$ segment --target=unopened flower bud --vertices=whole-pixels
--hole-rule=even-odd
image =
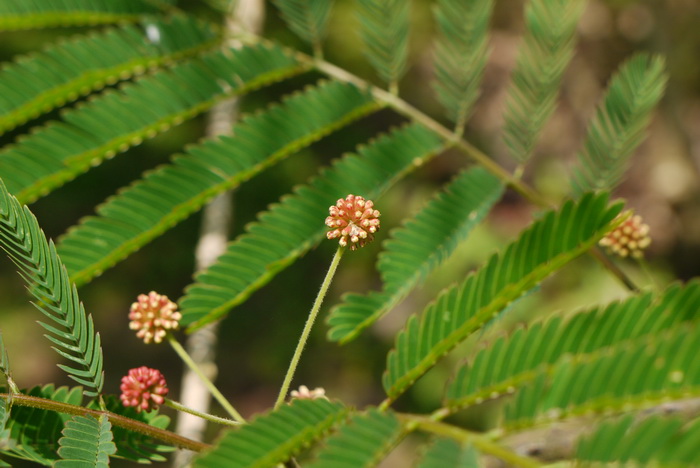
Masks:
[[[146,411],[150,411],[158,408],[163,403],[168,391],[167,383],[160,371],[143,366],[142,367],[131,369],[128,374],[122,378],[120,388],[121,392],[120,399],[125,407],[135,407],[137,412]]]
[[[327,399],[325,395],[325,389],[318,387],[312,390],[304,385],[300,385],[299,390],[292,390],[290,393],[292,399],[312,399],[310,400],[319,399]]]
[[[630,256],[635,258],[639,258],[643,257],[644,251],[651,243],[651,239],[649,235],[649,226],[643,223],[640,215],[633,215],[609,233],[599,241],[599,245],[606,247],[609,252],[624,257]]]

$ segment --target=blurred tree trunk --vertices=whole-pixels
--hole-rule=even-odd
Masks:
[[[198,271],[209,267],[225,250],[229,234],[233,205],[231,192],[218,195],[204,210],[200,236],[196,251],[196,267]],[[226,46],[240,47],[240,43],[234,38],[237,32],[243,30],[258,33],[262,27],[264,16],[264,0],[233,0],[226,18],[226,30],[229,37]],[[219,324],[215,322],[195,332],[188,337],[186,345],[187,351],[203,372],[213,381],[218,373],[215,361]],[[182,379],[180,401],[184,405],[202,412],[209,412],[211,396],[199,379],[189,368],[185,368]],[[232,133],[232,127],[238,116],[238,103],[236,97],[217,104],[210,112],[206,135],[211,137]],[[207,423],[200,418],[184,413],[179,413],[176,432],[191,439],[201,440]],[[193,456],[192,452],[180,450],[174,458],[173,466],[178,468],[188,466]]]

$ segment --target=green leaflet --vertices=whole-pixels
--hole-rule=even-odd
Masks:
[[[700,283],[694,281],[686,286],[673,285],[659,297],[652,299],[651,292],[635,296],[624,301],[578,313],[567,319],[556,317],[516,331],[510,336],[498,339],[474,356],[469,365],[461,366],[446,390],[445,406],[452,411],[512,392],[529,383],[537,377],[550,371],[555,363],[569,355],[590,359],[611,347],[628,346],[631,341],[642,339],[672,328],[682,323],[697,320],[697,312],[700,308]]]
[[[117,448],[115,457],[131,460],[141,464],[153,462],[162,462],[167,460],[165,454],[172,452],[175,448],[137,432],[131,431],[118,427],[112,427],[113,439]],[[171,418],[164,414],[160,414],[156,411],[138,413],[133,407],[124,407],[117,395],[105,395],[104,400],[107,411],[133,419],[161,429],[167,429]],[[88,406],[93,409],[101,409],[95,401]]]
[[[58,441],[65,423],[71,419],[70,415],[17,405],[12,407],[9,421],[7,427],[10,433],[10,444],[3,450],[3,454],[17,458],[28,460],[47,466],[51,465],[57,458],[56,451],[58,447]],[[81,405],[83,398],[83,390],[79,387],[70,388],[66,387],[56,387],[52,384],[41,387],[34,387],[25,394],[53,400],[74,405]]]
[[[436,438],[424,453],[423,457],[415,468],[479,468],[477,452],[471,444],[461,444],[455,440],[443,438]]]
[[[576,459],[581,462],[596,463],[629,463],[634,466],[645,466],[694,467],[700,465],[700,452],[697,448],[700,443],[700,421],[695,421],[687,425],[682,419],[657,415],[641,420],[630,415],[613,421],[604,422],[593,433],[586,436],[579,442],[576,452]]]
[[[480,93],[480,89],[488,54],[488,28],[493,8],[493,0],[439,0],[434,6],[434,14],[440,34],[435,45],[435,81],[434,85],[439,101],[445,108],[449,117],[456,125],[458,132],[462,131],[464,125],[469,116]]]
[[[67,422],[62,432],[63,436],[59,441],[58,455],[62,458],[53,465],[56,468],[107,468],[109,464],[109,457],[116,452],[116,447],[112,439],[111,424],[104,414],[99,419],[89,416],[75,416]]]
[[[578,153],[578,164],[572,176],[572,184],[576,195],[590,190],[599,189],[610,190],[618,184],[628,166],[628,159],[644,138],[644,132],[651,118],[652,112],[662,97],[668,78],[666,73],[663,58],[639,53],[623,64],[611,81],[605,96],[589,126],[583,150]]]
[[[348,423],[341,426],[336,433],[326,440],[324,446],[307,468],[368,468],[377,466],[403,437],[405,433],[400,422],[392,412],[381,412],[375,409],[371,409],[366,412],[353,415]]]
[[[384,251],[380,254],[378,266],[383,282],[383,291],[371,292],[367,295],[347,294],[343,297],[344,302],[331,311],[328,320],[330,327],[329,340],[346,343],[352,340],[363,330],[376,321],[407,296],[409,292],[452,253],[457,246],[487,214],[504,191],[500,180],[482,168],[477,167],[461,173],[415,216],[390,233],[390,239],[384,243]]]
[[[97,209],[98,217],[87,217],[60,239],[58,249],[73,279],[80,283],[87,281],[119,261],[197,210],[216,195],[239,185],[274,163],[356,119],[378,108],[368,94],[351,85],[334,82],[327,82],[285,99],[282,103],[248,117],[235,126],[234,135],[211,140],[189,148],[187,154],[174,158],[172,164],[148,173],[142,179],[109,200]]]
[[[4,65],[0,71],[0,132],[6,131],[81,95],[142,73],[148,68],[168,63],[175,59],[190,55],[214,43],[220,37],[213,25],[182,16],[176,16],[167,20],[147,19],[136,25],[129,24],[102,32],[67,40],[57,45],[50,46],[43,51],[24,56]]]
[[[420,125],[409,125],[381,137],[359,150],[357,155],[348,155],[323,171],[307,185],[297,188],[292,195],[283,197],[280,203],[272,206],[270,210],[260,215],[259,221],[248,225],[245,233],[229,244],[225,253],[208,269],[196,275],[196,282],[188,287],[179,304],[183,315],[181,322],[192,330],[218,319],[266,283],[276,274],[318,242],[326,230],[323,221],[328,214],[328,207],[338,199],[352,193],[375,199],[404,174],[442,150],[444,143],[433,133]],[[290,220],[294,220],[294,229],[288,229]]]
[[[684,326],[680,326],[671,330],[625,346],[613,349],[591,359],[584,359],[574,356],[559,361],[548,374],[543,374],[517,393],[511,403],[507,405],[505,415],[505,429],[509,430],[530,427],[541,422],[557,420],[596,413],[613,414],[651,407],[669,399],[696,397],[700,395],[700,362],[697,358],[697,344],[700,339],[700,329]]]
[[[128,148],[208,109],[218,101],[228,96],[241,94],[262,85],[279,80],[303,70],[294,59],[275,46],[255,46],[213,52],[142,78],[133,83],[126,84],[118,90],[111,90],[76,108],[63,113],[63,121],[50,123],[0,152],[0,174],[10,191],[24,202],[33,201],[81,173],[102,160]]]
[[[405,327],[396,338],[395,348],[389,353],[383,383],[388,396],[387,403],[395,399],[442,357],[472,333],[480,328],[502,309],[563,265],[592,247],[611,225],[621,208],[620,203],[607,207],[608,197],[606,193],[596,194],[587,194],[578,202],[567,201],[558,212],[549,212],[522,233],[519,238],[500,253],[493,255],[485,265],[475,273],[468,276],[462,284],[443,291],[432,304],[427,307],[420,318],[412,316]]]
[[[249,423],[225,433],[213,449],[196,458],[193,464],[193,468],[255,468],[272,467],[293,457],[305,447],[322,437],[338,422],[345,418],[348,410],[338,403],[332,403],[324,399],[315,400],[295,400],[289,405],[283,405],[277,410],[258,417]]]
[[[364,44],[366,56],[381,78],[394,87],[405,72],[408,53],[408,43],[410,20],[410,0],[356,0],[360,25],[360,34]]]
[[[69,361],[71,365],[58,364],[73,380],[86,387],[84,395],[94,397],[100,393],[103,384],[102,355],[99,333],[95,333],[92,317],[86,313],[78,297],[77,288],[70,280],[52,242],[48,242],[36,219],[26,206],[22,207],[16,199],[6,191],[4,184],[0,181],[0,247],[8,254],[19,270],[21,275],[29,285],[29,289],[38,301],[34,304],[51,322],[38,322],[48,333],[44,335],[54,344],[53,349]]]
[[[142,0],[45,0],[39,1],[17,0],[0,0],[0,31],[76,25],[93,25],[137,20],[142,15],[156,13],[160,10],[157,6],[157,2]]]
[[[531,0],[526,7],[526,33],[509,86],[504,117],[504,140],[512,155],[518,162],[523,163],[531,156],[540,133],[554,110],[561,78],[573,54],[576,27],[585,5],[584,0]]]
[[[330,11],[333,5],[333,0],[274,0],[274,3],[280,11],[283,18],[292,30],[302,39],[316,48],[320,48],[320,42],[324,35]]]

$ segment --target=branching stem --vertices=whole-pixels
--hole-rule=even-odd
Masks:
[[[89,415],[98,418],[102,415],[106,416],[112,425],[143,434],[148,436],[178,447],[198,452],[211,448],[211,445],[186,438],[172,432],[149,425],[143,422],[139,421],[107,411],[94,410],[71,404],[33,396],[21,394],[14,394],[0,393],[0,398],[5,399],[11,399],[13,405],[25,406],[67,414],[83,416]]]
[[[328,271],[323,281],[308,317],[286,374],[274,407],[276,409],[284,403],[292,380],[300,359],[302,353],[307,341],[323,300],[327,292],[332,280],[345,248],[340,246],[336,251]]]
[[[235,409],[208,378],[204,374],[182,346],[171,334],[168,334],[168,341],[172,347],[187,366],[200,378],[212,395],[233,418],[236,421],[244,424],[245,420]]]
[[[196,410],[192,408],[186,406],[176,401],[166,398],[164,404],[176,410],[190,414],[201,418],[214,423],[219,424],[237,427],[242,423],[240,422],[229,419],[223,418]]]

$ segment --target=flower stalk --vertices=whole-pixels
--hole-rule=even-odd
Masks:
[[[318,294],[315,300],[298,343],[286,374],[274,407],[276,409],[284,403],[301,356],[321,306],[323,300],[329,288],[345,248],[340,246],[335,253],[328,271],[324,279]]]

